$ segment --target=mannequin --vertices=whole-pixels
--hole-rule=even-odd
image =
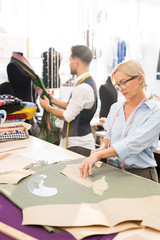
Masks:
[[[17,97],[25,102],[32,102],[36,104],[36,99],[38,96],[38,95],[33,87],[31,76],[22,68],[16,62],[11,60],[7,66],[7,70],[8,78],[12,88],[14,97]],[[39,133],[39,127],[35,118],[34,116],[33,118],[28,121],[32,126],[32,127],[30,130],[31,135],[35,136],[37,137]],[[23,53],[17,52],[22,56],[23,56]]]
[[[33,87],[31,78],[28,73],[23,70],[16,62],[11,60],[7,66],[7,70],[8,78],[10,82],[11,86],[13,90],[13,95],[24,101],[30,102],[34,102],[35,104],[36,99],[35,95],[35,91]],[[19,53],[22,55],[23,57],[23,53]]]
[[[99,93],[101,104],[100,110],[100,114],[99,116],[100,118],[104,117],[106,118],[109,112],[110,108],[113,103],[117,102],[117,98],[118,96],[117,91],[114,87],[111,81],[110,75],[106,81],[106,83],[100,86]]]

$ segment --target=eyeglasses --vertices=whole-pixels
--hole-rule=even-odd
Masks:
[[[133,77],[129,79],[124,81],[120,81],[120,83],[119,84],[115,84],[114,86],[119,92],[120,88],[119,90],[120,87],[123,91],[124,90],[127,88],[126,83],[132,80],[137,78],[139,76],[133,76]]]

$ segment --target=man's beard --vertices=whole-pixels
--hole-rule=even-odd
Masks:
[[[72,75],[76,75],[77,73],[77,71],[72,69],[70,70]]]

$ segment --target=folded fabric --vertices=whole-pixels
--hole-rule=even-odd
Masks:
[[[22,122],[16,122],[18,123],[12,122],[14,123],[10,122],[12,123],[5,123],[0,125],[0,142],[8,141],[12,140],[25,139],[29,137],[28,129],[29,130],[31,126],[32,125]]]
[[[8,132],[13,133],[15,131],[23,130],[26,128],[19,126],[15,127],[8,128],[10,127],[6,128],[0,128],[0,133]]]
[[[19,113],[17,114],[7,115],[5,122],[5,123],[14,122],[24,122],[27,118],[27,114],[25,113]]]
[[[6,105],[10,105],[17,104],[15,105],[19,104],[22,104],[22,100],[18,99],[18,98],[13,96],[9,94],[2,94],[4,95],[0,95],[0,106]]]
[[[16,119],[21,120],[23,119],[23,120],[27,118],[27,114],[23,113],[18,114],[8,115],[7,114],[6,121],[13,120],[18,120]]]
[[[25,132],[21,132],[23,133],[19,133],[7,134],[0,134],[0,142],[5,141],[14,140],[25,139],[29,137],[29,135]]]
[[[15,111],[10,114],[12,116],[16,114],[25,114],[27,115],[26,119],[30,119],[33,118],[34,114],[35,115],[37,109],[36,104],[29,102],[23,102],[22,106],[23,108],[19,110]]]
[[[0,95],[0,109],[4,109],[7,113],[8,114],[9,114],[15,111],[19,110],[23,108],[22,104],[23,102],[22,100],[16,97],[9,94],[2,94],[4,95]]]
[[[19,127],[21,126],[25,127],[25,129],[29,130],[31,127],[31,125],[27,123],[24,122],[20,123],[22,122],[13,123],[15,122],[11,123],[5,123],[0,125],[0,129],[3,128]]]

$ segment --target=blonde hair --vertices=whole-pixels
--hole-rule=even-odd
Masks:
[[[112,72],[111,77],[113,83],[114,81],[114,77],[115,73],[119,71],[124,73],[132,77],[135,76],[141,75],[143,79],[142,82],[142,87],[146,89],[146,87],[145,74],[142,66],[140,62],[136,60],[126,60],[128,61],[124,61],[117,65]]]

